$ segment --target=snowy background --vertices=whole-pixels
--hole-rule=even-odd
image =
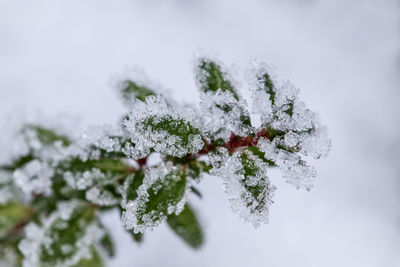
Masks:
[[[208,176],[199,187],[205,197],[200,201],[193,199],[195,206],[200,213],[207,235],[206,245],[199,251],[191,251],[164,225],[145,235],[145,242],[139,246],[131,241],[120,225],[117,214],[108,214],[104,219],[113,230],[118,243],[118,254],[109,265],[118,267],[147,266],[293,266],[299,267],[328,266],[395,267],[400,266],[400,88],[400,1],[390,0],[307,0],[264,1],[260,0],[188,0],[108,1],[104,0],[70,1],[22,1],[0,0],[0,114],[3,119],[17,108],[38,108],[46,114],[64,112],[80,115],[83,125],[113,123],[124,110],[110,87],[110,77],[127,67],[140,66],[152,77],[167,87],[178,101],[196,102],[198,98],[193,79],[191,60],[199,47],[212,52],[240,71],[245,69],[252,58],[259,58],[272,64],[281,78],[288,78],[301,89],[301,95],[311,109],[318,111],[333,141],[333,148],[328,159],[315,163],[320,172],[312,192],[299,191],[283,182],[278,172],[272,172],[272,182],[278,186],[270,213],[270,223],[256,230],[251,225],[240,222],[236,214],[232,213],[219,179]]]

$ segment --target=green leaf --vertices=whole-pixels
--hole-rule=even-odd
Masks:
[[[27,125],[26,128],[32,130],[36,133],[37,137],[41,143],[47,145],[51,145],[58,141],[61,141],[64,146],[68,146],[72,143],[71,142],[68,137],[57,133],[54,130],[40,126],[36,125]]]
[[[143,235],[145,234],[138,232],[140,233],[136,233],[133,231],[128,231],[132,238],[135,242],[140,243],[143,241]]]
[[[180,165],[175,166],[162,164],[160,165],[149,169],[146,173],[142,185],[137,192],[137,195],[133,194],[134,197],[136,197],[133,201],[129,199],[126,200],[125,210],[122,217],[125,227],[129,230],[133,229],[137,232],[143,232],[146,228],[155,226],[162,222],[166,217],[168,215],[174,212],[179,212],[180,204],[183,207],[184,196],[188,189],[185,168]]]
[[[26,219],[28,219],[31,213],[31,209],[23,203],[13,202],[2,204],[0,206],[0,240],[7,237],[7,236],[18,224],[23,222]]]
[[[65,171],[78,172],[82,172],[96,168],[102,171],[110,171],[114,173],[128,173],[132,171],[132,168],[130,167],[120,159],[110,159],[104,158],[97,160],[91,160],[83,161],[79,158],[73,158],[73,159],[66,161],[61,162],[58,167]]]
[[[125,105],[131,105],[134,99],[137,99],[144,102],[147,96],[154,95],[156,94],[155,91],[147,87],[130,80],[126,80],[121,83],[119,90],[119,92],[124,101]]]
[[[174,136],[179,137],[181,141],[179,145],[185,147],[190,146],[191,139],[193,135],[197,135],[201,132],[189,122],[183,119],[175,119],[169,116],[157,117],[153,116],[146,119],[143,123],[148,126],[150,126],[151,131],[160,132],[167,132],[170,136]],[[148,133],[151,134],[153,133]]]
[[[103,230],[105,230],[106,232],[103,237],[100,241],[100,244],[101,246],[106,252],[109,257],[113,257],[115,254],[115,247],[114,242],[109,232],[108,231],[107,232],[103,226]]]
[[[184,168],[177,166],[164,176],[166,177],[161,177],[150,186],[147,191],[149,200],[145,205],[144,209],[139,211],[139,215],[142,210],[143,214],[148,214],[154,211],[155,213],[153,217],[156,219],[167,214],[169,214],[168,209],[169,206],[176,206],[181,200],[184,195],[186,187],[186,176]]]
[[[239,155],[243,168],[243,172],[245,179],[241,181],[241,184],[251,197],[249,198],[245,198],[247,206],[250,208],[250,213],[263,213],[267,209],[269,202],[269,195],[270,191],[268,178],[266,175],[265,170],[266,166],[260,166],[260,163],[256,161],[253,154],[249,151],[244,150]],[[258,179],[255,183],[254,178]]]
[[[93,245],[90,249],[90,257],[81,259],[78,264],[77,264],[71,267],[100,267],[104,266],[103,261],[100,255],[97,251]]]
[[[195,249],[197,249],[203,244],[204,240],[204,236],[203,231],[196,215],[194,211],[189,204],[186,204],[182,212],[178,215],[172,214],[167,217],[167,222],[171,229],[184,241],[190,246]]]
[[[24,165],[28,163],[34,159],[34,157],[32,154],[28,154],[20,157],[14,160],[11,164],[7,165],[0,165],[0,169],[2,170],[9,171],[13,171],[24,166]]]
[[[142,170],[138,170],[138,171],[134,173],[134,174],[127,178],[125,187],[126,197],[127,200],[134,200],[138,197],[137,192],[138,188],[142,185],[144,177],[144,171]]]
[[[76,266],[101,266],[101,259],[93,246],[87,247],[81,247],[89,244],[84,243],[87,242],[91,245],[98,241],[99,243],[102,237],[103,236],[93,236],[93,233],[88,232],[89,227],[96,227],[101,234],[101,225],[97,220],[95,209],[91,206],[87,205],[82,202],[78,202],[81,204],[76,204],[70,216],[66,218],[61,216],[58,212],[63,212],[63,207],[60,208],[61,210],[52,215],[48,218],[49,222],[44,222],[43,224],[45,236],[39,245],[38,255],[41,266],[65,266],[68,261],[75,257],[82,257],[81,259],[77,258],[79,262]],[[85,258],[90,255],[78,255],[84,248],[90,248],[92,258]],[[23,239],[24,246],[27,246],[31,241]],[[88,240],[82,243],[83,238]]]
[[[220,88],[223,92],[227,91],[231,92],[235,99],[239,101],[239,97],[234,88],[231,82],[226,78],[226,74],[224,73],[219,65],[213,61],[205,58],[200,60],[199,67],[199,72],[196,78],[197,78],[201,87],[200,89],[204,92],[215,92]]]

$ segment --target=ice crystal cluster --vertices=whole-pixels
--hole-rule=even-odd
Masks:
[[[104,266],[106,258],[114,255],[114,245],[108,230],[101,222],[101,213],[111,209],[118,209],[122,224],[135,241],[140,242],[144,234],[164,222],[184,241],[193,248],[200,248],[204,239],[204,234],[195,211],[189,202],[191,195],[202,196],[196,185],[203,180],[204,174],[220,178],[224,189],[229,196],[232,209],[243,220],[249,222],[256,227],[268,222],[270,208],[276,188],[268,176],[270,168],[280,168],[284,180],[298,188],[311,189],[317,172],[306,160],[326,157],[330,148],[330,140],[326,138],[325,129],[319,124],[318,117],[299,100],[299,90],[288,81],[280,82],[264,63],[255,61],[247,72],[247,86],[251,96],[249,103],[241,95],[232,74],[221,62],[205,57],[199,57],[195,62],[194,75],[200,94],[200,106],[178,105],[145,79],[124,78],[116,83],[117,91],[128,109],[115,126],[91,126],[78,135],[74,130],[74,125],[60,126],[62,119],[58,117],[53,121],[33,116],[25,116],[26,122],[19,121],[3,129],[10,131],[1,150],[5,152],[0,163],[0,243],[1,261],[12,266],[34,267],[39,266]],[[153,154],[159,155],[159,161],[149,164],[148,158]]]

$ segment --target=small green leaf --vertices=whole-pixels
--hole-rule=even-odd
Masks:
[[[128,231],[132,238],[135,242],[140,243],[143,241],[143,235],[145,234],[138,232],[140,233],[134,233],[134,231]]]
[[[114,242],[109,232],[107,230],[103,237],[100,241],[100,244],[101,246],[106,252],[109,257],[113,257],[115,254],[115,247]],[[105,228],[102,229],[105,230]]]
[[[190,145],[191,139],[194,135],[200,134],[200,131],[189,122],[183,119],[175,119],[169,116],[157,117],[153,116],[142,122],[149,127],[152,131],[157,132],[166,132],[171,136],[175,136],[180,138],[180,146],[187,147]],[[151,134],[153,133],[148,133]]]
[[[138,210],[138,214],[140,217],[140,222],[144,223],[143,216],[147,214],[152,214],[151,219],[155,220],[159,220],[164,216],[170,213],[167,209],[171,206],[176,206],[181,200],[184,195],[186,187],[186,175],[183,167],[177,166],[164,176],[166,177],[161,177],[150,186],[147,191],[149,200],[145,204],[143,208]]]
[[[104,266],[103,261],[100,255],[94,246],[93,245],[90,249],[90,256],[87,258],[82,258],[79,262],[79,263],[71,267],[100,267]]]
[[[182,212],[178,215],[172,214],[167,217],[167,222],[171,229],[184,241],[190,246],[195,249],[197,249],[203,244],[204,240],[204,236],[203,231],[196,215],[194,211],[189,204],[186,204]]]
[[[130,80],[124,80],[120,85],[119,92],[123,99],[126,105],[131,105],[135,98],[136,99],[137,99],[144,102],[147,96],[154,95],[156,94],[155,91],[147,87]]]
[[[61,141],[64,146],[68,146],[72,143],[71,142],[68,137],[57,133],[54,130],[46,128],[41,126],[35,125],[27,125],[26,128],[34,131],[36,134],[38,138],[41,143],[47,145],[51,145],[55,143],[57,141]]]
[[[14,160],[11,164],[7,165],[1,165],[0,168],[1,170],[10,171],[14,171],[14,170],[22,167],[26,164],[33,160],[34,158],[32,154],[28,154],[20,157]]]
[[[260,166],[252,156],[255,155],[248,151],[245,150],[240,153],[240,158],[243,168],[244,180],[241,181],[241,183],[244,188],[251,196],[250,198],[246,198],[247,205],[250,209],[252,213],[262,213],[268,207],[269,203],[269,184],[268,177],[266,177],[264,168]],[[255,177],[258,180],[253,181]]]
[[[135,200],[137,197],[137,192],[138,188],[142,185],[144,177],[144,172],[143,170],[139,170],[129,177],[126,181],[127,185],[126,186],[126,199],[129,200]]]
[[[184,202],[183,198],[188,190],[187,185],[187,180],[184,166],[179,165],[175,166],[162,164],[156,167],[153,167],[147,170],[142,185],[137,192],[137,195],[132,195],[137,197],[133,200],[127,199],[127,201],[123,208],[125,209],[122,215],[123,222],[127,230],[134,229],[135,232],[143,232],[146,228],[155,226],[162,222],[166,217],[168,215],[174,212],[179,212],[179,207],[183,207]]]
[[[73,257],[78,251],[77,243],[85,234],[87,228],[95,219],[95,213],[94,209],[87,206],[81,206],[83,207],[76,208],[70,218],[66,220],[57,217],[48,230],[48,236],[51,241],[49,244],[41,244],[40,251],[40,262],[45,266],[55,266]],[[91,261],[86,262],[90,263]]]
[[[200,60],[199,67],[198,65],[199,71],[197,77],[196,77],[201,87],[200,89],[204,92],[215,92],[220,88],[223,92],[227,91],[231,92],[235,99],[239,101],[239,97],[234,88],[231,82],[226,77],[226,75],[218,64],[211,60],[205,58]]]
[[[131,172],[132,168],[130,167],[120,159],[110,159],[104,158],[97,160],[91,160],[83,161],[79,158],[75,158],[70,160],[61,162],[58,167],[65,171],[77,172],[81,172],[95,168],[96,168],[102,171],[110,171],[114,173],[127,173]]]

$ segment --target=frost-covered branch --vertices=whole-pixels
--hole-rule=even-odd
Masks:
[[[102,126],[90,127],[82,134],[74,134],[71,126],[63,127],[57,119],[55,124],[44,119],[31,119],[10,128],[10,139],[6,142],[12,149],[0,166],[0,247],[3,258],[17,266],[101,266],[107,256],[111,257],[115,253],[112,238],[100,219],[101,213],[111,209],[119,209],[122,224],[136,242],[141,242],[144,234],[165,221],[171,229],[191,247],[198,248],[203,244],[204,234],[195,211],[189,202],[191,195],[202,196],[196,185],[201,182],[205,173],[220,177],[229,196],[232,208],[242,220],[251,222],[255,227],[268,222],[268,214],[276,188],[268,177],[268,169],[276,167],[281,169],[283,178],[297,188],[311,189],[317,172],[304,161],[310,157],[315,159],[326,157],[331,144],[316,116],[298,98],[298,89],[288,82],[279,82],[264,63],[254,62],[248,73],[248,82],[252,95],[251,108],[240,94],[235,81],[222,63],[205,57],[197,58],[195,69],[195,79],[200,92],[200,107],[178,105],[150,83],[142,79],[121,79],[117,84],[118,93],[129,109],[117,126]],[[149,156],[155,154],[160,156],[159,162],[150,161]]]

